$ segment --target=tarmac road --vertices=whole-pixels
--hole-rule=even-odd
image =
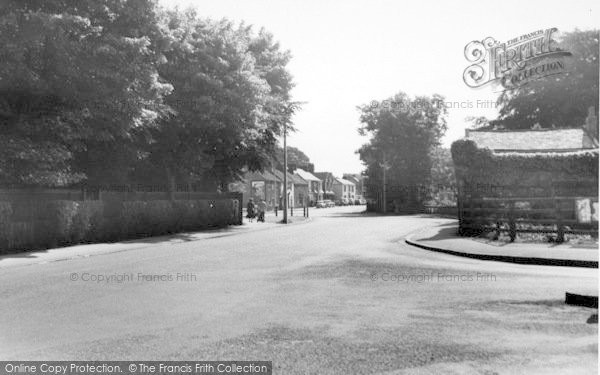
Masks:
[[[273,360],[274,374],[530,374],[589,374],[598,372],[597,325],[585,323],[596,310],[563,305],[565,291],[597,287],[597,270],[589,269],[519,265],[480,261],[425,251],[403,243],[404,236],[424,226],[443,223],[448,220],[423,216],[377,216],[358,213],[365,208],[351,206],[311,211],[311,221],[289,225],[268,224],[256,230],[231,230],[232,235],[204,236],[177,235],[177,242],[166,237],[115,245],[88,245],[78,248],[78,256],[39,261],[29,253],[30,263],[11,263],[16,256],[0,258],[0,360]]]

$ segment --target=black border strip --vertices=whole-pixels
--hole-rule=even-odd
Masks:
[[[590,261],[546,258],[526,257],[517,257],[498,255],[478,254],[462,252],[432,247],[405,238],[405,242],[410,245],[431,251],[443,253],[456,256],[489,261],[494,261],[530,265],[554,266],[569,267],[592,268],[598,268],[598,261]]]

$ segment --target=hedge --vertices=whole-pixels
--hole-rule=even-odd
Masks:
[[[0,201],[0,252],[4,253],[25,250],[48,248],[72,244],[122,240],[218,227],[240,223],[233,199],[217,199],[219,200],[173,201],[166,200],[144,201],[76,201],[61,200],[42,202],[10,202]]]
[[[459,140],[452,144],[451,151],[457,179],[471,186],[478,184],[491,184],[500,186],[517,187],[521,186],[540,187],[549,187],[555,182],[597,180],[598,176],[598,150],[585,150],[570,152],[503,153],[494,154],[491,150],[478,148],[472,140]]]

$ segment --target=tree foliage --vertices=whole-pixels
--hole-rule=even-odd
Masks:
[[[572,56],[564,58],[566,73],[543,78],[529,83],[514,90],[504,91],[498,98],[499,117],[489,125],[499,125],[508,129],[529,129],[538,122],[542,128],[556,127],[561,128],[568,128],[579,127],[583,125],[590,106],[595,106],[596,117],[598,117],[599,39],[599,30],[582,31],[576,30],[564,34],[559,41],[559,46],[564,50],[572,53]]]
[[[12,0],[3,3],[0,13],[0,38],[4,47],[0,53],[0,177],[6,183],[45,185],[63,185],[86,178],[86,173],[76,161],[76,155],[86,151],[90,145],[101,142],[122,143],[127,142],[136,128],[150,126],[166,109],[162,104],[162,97],[170,92],[171,86],[161,82],[156,71],[157,55],[152,47],[150,26],[154,20],[154,3],[149,0],[127,1],[20,1]]]
[[[432,166],[431,173],[431,183],[435,189],[450,189],[454,188],[456,184],[455,179],[454,166],[450,149],[439,147],[434,147],[430,154]]]
[[[187,184],[201,181],[204,187],[214,189],[238,178],[243,168],[260,169],[269,163],[284,124],[289,124],[297,107],[290,99],[292,78],[286,67],[290,59],[290,53],[282,50],[271,34],[263,30],[255,34],[250,26],[200,18],[194,11],[161,10],[154,0],[73,0],[23,1],[11,0],[0,4],[0,39],[5,47],[0,53],[0,183],[7,184],[57,186],[67,185],[80,181],[88,184],[135,183]]]
[[[311,164],[310,158],[301,150],[295,147],[289,146],[287,148],[287,156],[288,168],[291,169],[300,168],[304,169]],[[283,167],[283,148],[277,145],[275,156],[273,163],[280,169]]]
[[[411,99],[407,94],[400,92],[387,101],[400,104],[391,108],[384,105],[372,105],[359,107],[361,114],[360,119],[362,126],[359,130],[359,134],[371,137],[370,142],[362,146],[358,151],[361,159],[366,167],[366,171],[370,184],[382,186],[383,174],[383,167],[387,171],[386,175],[387,185],[390,190],[401,191],[414,191],[420,186],[427,186],[431,181],[432,162],[431,155],[447,128],[445,117],[446,111],[445,107],[438,105],[444,98],[436,94],[430,97],[422,96]],[[418,198],[415,194],[405,197],[407,203],[417,203]]]
[[[570,152],[508,153],[495,154],[488,148],[478,148],[474,141],[462,139],[454,142],[451,147],[451,151],[456,171],[456,178],[477,194],[502,193],[507,197],[509,191],[520,191],[520,197],[524,193],[518,189],[529,186],[533,190],[540,190],[547,198],[548,192],[555,183],[558,187],[561,182],[572,182],[565,195],[574,195],[578,187],[589,188],[589,181],[596,181],[591,186],[597,186],[598,174],[598,150],[593,149]],[[499,190],[492,191],[486,190],[478,191],[477,186],[499,186],[507,191]],[[581,195],[592,195],[597,194],[597,189],[592,194],[588,191]]]

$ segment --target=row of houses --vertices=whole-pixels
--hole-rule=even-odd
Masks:
[[[313,172],[297,167],[292,173],[287,171],[287,194],[289,207],[314,206],[317,201],[328,199],[334,201],[340,201],[345,199],[352,202],[365,199],[366,187],[363,175],[357,174],[344,174],[342,178],[337,178],[330,172]],[[284,187],[284,172],[276,168],[272,168],[263,171],[247,172],[242,181],[230,184],[229,191],[243,193],[244,207],[251,197],[255,201],[265,200],[269,208],[283,207]]]

